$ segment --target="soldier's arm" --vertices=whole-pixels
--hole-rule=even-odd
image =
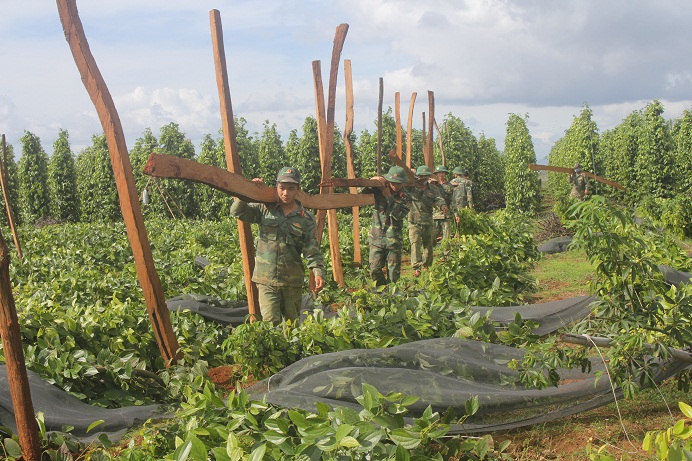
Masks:
[[[304,232],[305,239],[303,246],[303,255],[306,260],[306,266],[311,269],[315,277],[324,277],[324,261],[315,233],[317,227],[313,218],[311,225],[307,226]]]
[[[239,219],[242,221],[252,223],[260,223],[262,218],[262,211],[256,206],[250,206],[245,202],[237,198],[234,198],[230,210],[230,215]]]

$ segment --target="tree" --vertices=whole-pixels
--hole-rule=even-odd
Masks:
[[[16,226],[17,225],[21,224],[21,217],[18,212],[19,208],[19,195],[18,172],[18,168],[14,158],[14,150],[12,145],[6,143],[6,154],[8,179],[9,199],[12,206],[12,213],[14,217]],[[4,195],[0,194],[2,201],[3,212],[0,214],[3,216],[1,221],[3,225],[9,225],[6,213],[7,208],[5,204]]]
[[[479,165],[476,174],[477,181],[480,187],[474,188],[474,200],[477,207],[481,210],[495,209],[504,206],[504,191],[505,159],[501,152],[496,147],[495,139],[491,138],[486,138],[484,134],[481,134],[478,140]]]
[[[649,196],[656,197],[672,197],[674,188],[673,179],[674,159],[672,148],[672,139],[669,127],[662,115],[664,110],[660,101],[656,100],[647,105],[643,113],[644,123],[638,137],[639,143],[638,155],[635,160],[635,177],[637,184],[636,194],[639,199]]]
[[[245,119],[241,117],[235,118],[234,122],[236,134],[236,138],[243,176],[248,179],[260,177],[260,167],[258,149],[258,142],[250,136],[248,130],[244,127],[247,123]]]
[[[635,176],[635,164],[639,148],[639,134],[644,123],[642,113],[638,111],[634,111],[625,118],[622,123],[613,129],[602,134],[599,145],[599,154],[603,166],[604,176],[626,187],[628,191],[634,191],[637,187]]]
[[[505,144],[506,167],[505,172],[505,199],[507,210],[533,215],[537,212],[538,204],[538,179],[536,173],[528,169],[528,164],[536,163],[536,157],[531,137],[529,133],[526,121],[529,115],[522,117],[516,114],[510,114],[507,124]]]
[[[121,220],[122,216],[106,138],[104,134],[92,136],[92,145],[84,149],[77,157],[76,163],[77,191],[79,202],[79,212],[80,220],[84,222],[114,221]]]
[[[322,174],[317,126],[317,122],[314,117],[308,116],[304,121],[302,128],[302,136],[297,139],[297,145],[290,142],[287,145],[287,158],[291,166],[297,167],[301,174],[301,188],[311,194],[319,193],[319,185],[322,178]],[[291,149],[288,148],[291,144]]]
[[[33,224],[38,220],[48,218],[50,214],[50,196],[48,186],[48,157],[41,145],[39,137],[26,131],[20,140],[23,146],[22,155],[19,162],[18,169],[20,207],[20,213],[24,222]]]
[[[77,195],[76,173],[74,156],[70,148],[68,131],[60,129],[58,138],[53,145],[53,151],[48,168],[49,187],[51,198],[51,205],[52,215],[61,221],[75,222],[79,219]]]
[[[673,128],[674,155],[675,157],[675,188],[678,193],[692,193],[692,110],[685,110],[681,118],[675,121]]]
[[[275,182],[277,174],[280,168],[283,167],[286,160],[284,148],[281,139],[280,135],[277,130],[276,124],[270,124],[267,119],[263,124],[264,129],[259,141],[258,152],[260,177],[264,179],[268,185]]]
[[[461,119],[449,113],[445,117],[442,124],[441,129],[445,154],[445,163],[448,168],[460,167],[469,170],[470,178],[476,183],[480,183],[478,173],[480,159],[477,140],[469,128],[465,125]],[[441,164],[441,153],[439,150],[439,143],[434,143],[435,151],[436,164]]]
[[[152,204],[156,203],[166,205],[167,211],[177,217],[181,214],[185,217],[190,218],[196,217],[198,209],[195,199],[195,183],[190,181],[170,180],[159,180],[158,183],[159,194],[151,194],[158,199],[152,200]],[[185,138],[185,133],[181,132],[178,124],[171,122],[160,129],[158,148],[161,154],[171,155],[190,160],[195,160],[195,149],[190,140]]]

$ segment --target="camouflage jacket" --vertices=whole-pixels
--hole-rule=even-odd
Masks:
[[[384,248],[401,247],[403,243],[402,228],[404,220],[410,209],[411,198],[407,190],[402,189],[399,193],[393,193],[387,198],[380,187],[366,188],[361,192],[374,195],[375,202],[372,215],[372,222],[368,237],[369,244],[377,247]]]
[[[315,275],[324,276],[324,263],[315,234],[316,224],[315,217],[298,202],[299,208],[285,217],[279,203],[273,204],[248,204],[238,199],[234,199],[231,209],[231,215],[245,222],[259,224],[259,237],[256,245],[255,258],[255,265],[252,281],[263,285],[278,286],[300,287],[304,285],[305,271],[301,255],[305,257],[308,268],[312,269]]]
[[[573,185],[570,193],[570,197],[579,199],[583,199],[587,191],[588,187],[588,183],[586,177],[583,173],[578,174],[571,174],[569,177],[569,182]]]
[[[452,208],[457,209],[471,207],[473,206],[473,182],[469,179],[460,177],[452,179],[451,184],[455,187],[452,200]]]
[[[437,184],[438,192],[443,198],[448,208],[451,209],[451,203],[454,190],[454,186],[448,182],[441,184]],[[446,215],[440,207],[436,207],[433,212],[433,219],[436,220],[449,219],[449,211]]]
[[[408,223],[424,225],[428,224],[432,225],[433,221],[432,215],[434,206],[441,208],[446,205],[444,198],[439,194],[437,186],[430,183],[426,189],[411,188],[410,193],[412,198],[411,207],[408,217]]]

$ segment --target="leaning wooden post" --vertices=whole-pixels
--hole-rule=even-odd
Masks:
[[[378,119],[377,126],[378,130],[377,143],[377,175],[380,176],[382,175],[382,118],[383,96],[383,78],[380,76],[379,81],[378,111]]]
[[[434,168],[433,139],[434,111],[434,94],[432,91],[428,91],[428,100],[429,104],[428,119],[428,128],[429,132],[427,140],[427,147],[425,151],[427,155],[425,158],[425,163],[432,171]]]
[[[407,134],[407,153],[406,164],[408,168],[411,168],[412,142],[413,142],[412,132],[413,128],[413,119],[414,107],[417,94],[416,92],[413,92],[411,98],[409,109],[408,117]]]
[[[0,333],[6,365],[9,388],[20,442],[24,460],[41,460],[39,430],[34,411],[22,346],[20,329],[13,296],[9,270],[10,260],[9,251],[1,232],[0,235]]]
[[[5,202],[8,221],[18,256],[19,260],[23,258],[23,255],[14,219],[14,214],[12,210],[12,204],[10,200],[9,180],[8,169],[8,160],[5,134],[2,134],[2,147],[3,153],[2,160],[2,164],[0,172],[0,184]]]
[[[422,139],[423,161],[424,164],[427,164],[426,160],[427,158],[427,142],[426,119],[425,112],[422,112],[422,129],[421,133]]]
[[[232,173],[242,174],[240,159],[237,143],[227,70],[220,11],[214,9],[210,11],[210,21],[212,33],[212,39],[217,86],[219,96],[226,162],[228,171]],[[248,303],[248,311],[251,322],[256,320],[259,309],[257,285],[251,281],[254,270],[254,245],[251,224],[237,219],[240,248],[243,262],[243,271]]]
[[[395,113],[396,135],[396,149],[397,155],[401,160],[403,157],[402,134],[401,120],[400,113],[400,93],[396,91],[395,96]]]
[[[161,282],[156,270],[140,206],[122,126],[112,98],[88,45],[77,9],[75,0],[57,0],[58,9],[64,32],[83,83],[98,113],[106,137],[121,208],[129,241],[132,248],[138,279],[142,289],[150,320],[164,363],[168,366],[183,357],[172,327]]]
[[[438,138],[441,155],[441,164],[446,167],[446,162],[445,155],[443,147],[443,141],[441,132],[435,119],[433,119],[435,128],[438,134]]]
[[[344,60],[345,87],[346,99],[346,118],[344,134],[344,140],[346,155],[347,177],[351,179],[356,178],[351,140],[350,137],[353,131],[354,119],[354,100],[352,76],[351,60]],[[356,206],[352,208],[353,239],[353,261],[355,265],[360,266],[362,265],[360,238],[359,207]],[[349,188],[350,193],[354,194],[358,193],[356,186]]]

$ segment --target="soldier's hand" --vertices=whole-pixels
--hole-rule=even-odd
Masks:
[[[253,177],[252,182],[258,185],[263,184],[264,184],[264,180],[261,178],[254,178]]]
[[[459,216],[455,216],[455,220],[457,224],[458,223],[460,222],[460,218]]]
[[[315,293],[317,293],[324,287],[325,283],[324,279],[322,276],[316,275],[314,278],[315,285],[314,290]]]

